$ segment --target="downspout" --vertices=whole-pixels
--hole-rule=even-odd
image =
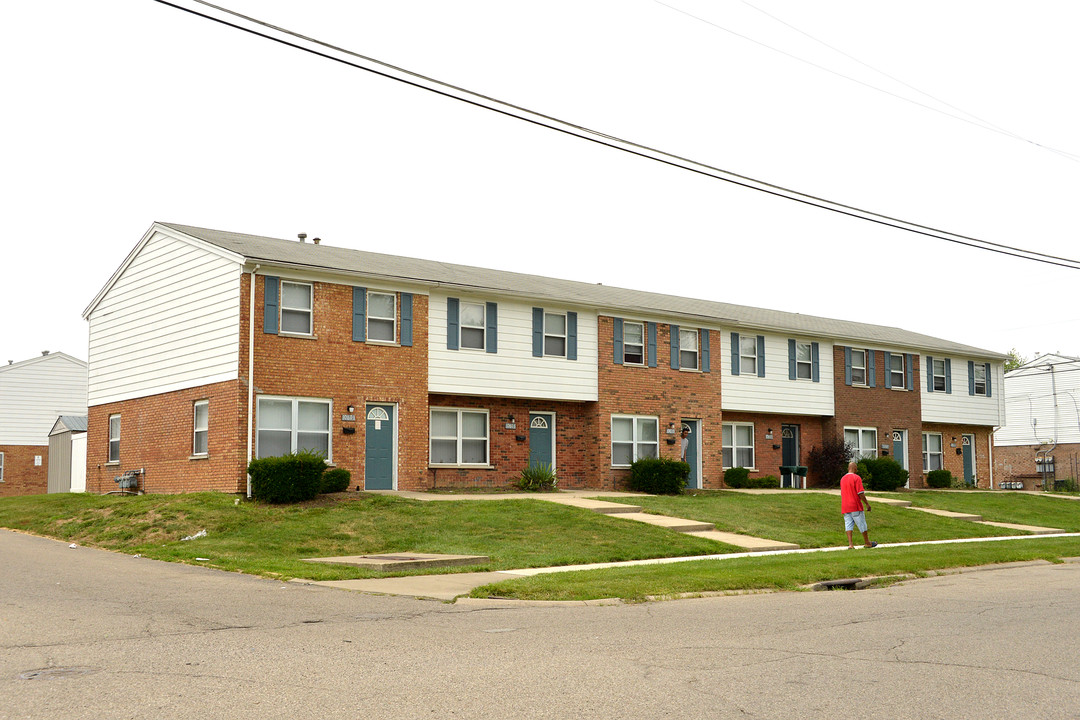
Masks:
[[[249,338],[248,367],[247,430],[246,469],[253,458],[252,436],[253,430],[253,413],[254,391],[253,375],[254,361],[254,333],[255,320],[254,316],[255,294],[255,277],[261,265],[257,263],[251,271],[249,305]],[[247,474],[247,487],[246,496],[249,500],[252,496],[252,483],[250,474]]]

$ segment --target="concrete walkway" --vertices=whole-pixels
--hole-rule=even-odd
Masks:
[[[721,560],[782,554],[843,551],[847,546],[801,549],[797,545],[719,531],[712,524],[646,513],[638,506],[595,499],[606,497],[648,497],[644,494],[606,491],[575,490],[552,493],[505,493],[447,494],[382,491],[376,492],[425,501],[532,499],[558,503],[624,519],[642,522],[744,548],[745,552],[670,558],[659,558],[620,562],[483,572],[315,582],[301,579],[294,582],[379,594],[401,595],[452,601],[480,586],[515,578],[551,573],[685,562],[700,560]],[[911,501],[870,495],[874,503],[924,511],[936,515],[1002,527],[1033,534],[1003,537],[945,540],[906,543],[880,544],[878,548],[1023,539],[1037,537],[1080,537],[1080,533],[1066,533],[1058,529],[984,521],[976,515],[913,507]],[[839,490],[793,490],[800,493],[813,492],[839,495]],[[740,490],[750,494],[775,494],[778,490]]]

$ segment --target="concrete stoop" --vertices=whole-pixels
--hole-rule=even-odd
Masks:
[[[714,530],[704,531],[687,532],[687,534],[743,548],[749,551],[756,552],[787,550],[792,550],[800,548],[797,544],[783,542],[744,535]]]

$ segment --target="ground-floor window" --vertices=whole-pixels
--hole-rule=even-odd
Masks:
[[[257,409],[256,457],[274,457],[296,452],[307,451],[315,452],[332,462],[330,425],[331,401],[326,399],[275,397],[259,397]]]
[[[204,455],[208,454],[208,414],[209,402],[204,400],[194,402],[193,407],[194,414],[193,419],[193,455]]]
[[[108,456],[108,462],[119,462],[120,448],[121,415],[116,414],[109,417],[109,433]]]
[[[738,467],[751,468],[755,467],[754,448],[754,427],[752,423],[722,423],[722,463],[725,468]]]
[[[487,410],[472,410],[441,408],[433,408],[430,412],[430,447],[429,456],[431,464],[466,465],[487,465],[489,461],[489,415]]]
[[[0,451],[0,482],[4,482],[4,453]]]
[[[922,433],[923,454],[923,467],[926,472],[943,469],[943,442],[941,433]]]
[[[641,416],[612,416],[611,421],[612,445],[612,466],[629,466],[638,459],[658,456],[659,438],[659,421],[657,417]]]
[[[856,459],[867,458],[873,458],[877,457],[877,432],[876,428],[845,427],[844,431],[845,437],[845,443],[851,446],[854,450]]]

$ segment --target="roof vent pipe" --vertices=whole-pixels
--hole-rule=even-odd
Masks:
[[[50,354],[50,350],[46,350],[41,352],[42,356],[46,356]]]
[[[321,241],[321,239],[317,237],[315,238],[313,238],[313,242],[315,245],[319,245]]]
[[[303,243],[305,242],[307,237],[306,233],[300,233],[298,234],[299,242]]]

